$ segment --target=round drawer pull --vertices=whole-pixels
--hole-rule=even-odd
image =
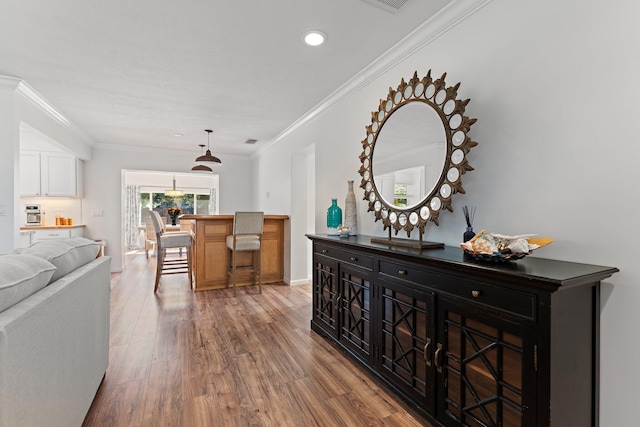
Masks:
[[[350,257],[350,260],[352,261],[356,261],[359,259],[356,257]]]
[[[326,249],[322,249],[322,253],[328,253],[328,250]]]
[[[473,290],[471,293],[474,298],[476,298],[480,296],[481,292],[477,290]]]
[[[406,275],[408,274],[406,270],[399,270],[398,273],[400,275]]]

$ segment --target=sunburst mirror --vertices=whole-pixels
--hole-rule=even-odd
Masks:
[[[457,93],[460,83],[448,88],[445,83],[446,73],[434,81],[430,69],[426,76],[420,80],[416,71],[407,84],[403,78],[396,90],[390,87],[386,99],[381,99],[377,110],[372,112],[371,124],[366,127],[366,138],[362,140],[361,166],[359,172],[362,177],[361,185],[368,208],[389,232],[388,239],[371,239],[375,241],[411,246],[426,247],[443,246],[429,242],[423,242],[422,236],[429,221],[439,226],[439,212],[444,209],[452,212],[451,197],[456,193],[465,193],[462,184],[462,175],[474,168],[468,164],[467,155],[471,148],[478,144],[469,137],[469,131],[476,119],[465,116],[465,109],[469,100],[457,100]],[[420,240],[392,239],[391,229],[397,235],[400,230],[405,230],[409,238],[414,228],[419,231]]]

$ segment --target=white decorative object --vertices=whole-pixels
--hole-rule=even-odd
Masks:
[[[347,181],[348,185],[348,189],[345,201],[345,221],[344,225],[350,228],[349,235],[357,235],[357,211],[356,198],[353,187],[354,181],[352,180]]]

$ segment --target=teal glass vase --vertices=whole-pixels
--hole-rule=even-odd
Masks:
[[[328,235],[339,235],[338,229],[342,224],[342,210],[337,204],[337,199],[332,199],[332,203],[327,212],[327,219]]]

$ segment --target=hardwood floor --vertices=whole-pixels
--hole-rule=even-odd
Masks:
[[[237,298],[228,289],[192,293],[185,275],[162,276],[157,295],[153,293],[155,258],[146,259],[142,253],[128,255],[126,272],[112,275],[110,362],[106,375],[83,425],[92,426],[418,426],[430,424],[407,411],[406,407],[329,344],[310,330],[311,286],[263,285],[263,294],[257,294],[257,287],[239,288]]]

